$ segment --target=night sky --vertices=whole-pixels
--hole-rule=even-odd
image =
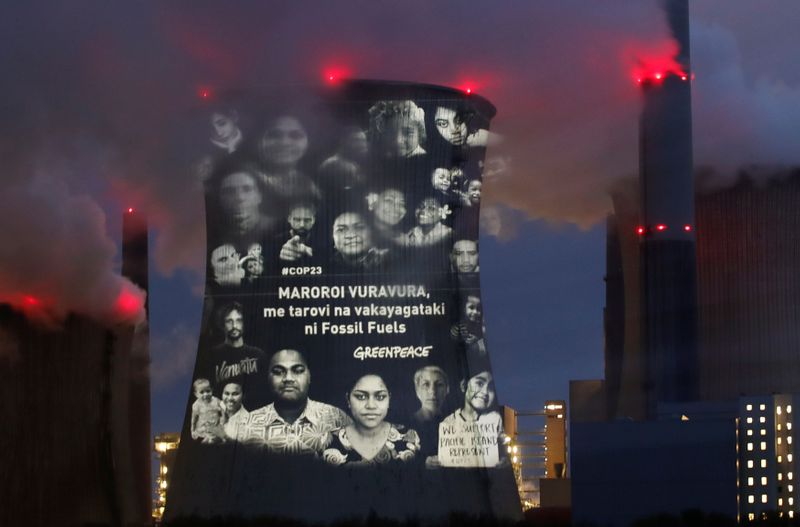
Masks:
[[[641,0],[488,3],[463,1],[392,3],[350,1],[322,2],[60,2],[11,4],[0,7],[0,109],[0,177],[5,188],[0,196],[0,298],[53,325],[69,310],[112,322],[125,315],[108,308],[129,285],[118,279],[121,212],[130,205],[148,214],[151,224],[151,321],[154,432],[179,430],[186,402],[200,316],[205,237],[199,186],[185,174],[170,172],[160,160],[184,114],[196,105],[198,89],[320,83],[330,69],[355,77],[404,80],[467,87],[489,98],[499,109],[492,127],[504,140],[487,153],[508,167],[485,186],[485,228],[481,243],[481,267],[489,350],[494,363],[500,401],[520,409],[538,409],[547,398],[566,398],[569,379],[602,378],[602,326],[605,216],[610,209],[606,189],[618,179],[636,174],[638,91],[634,78],[636,69],[666,62],[674,50],[659,3]],[[721,186],[744,164],[795,165],[800,161],[800,63],[797,58],[800,5],[794,0],[691,0],[696,165],[713,167]],[[38,300],[35,308],[25,303],[29,296]]]

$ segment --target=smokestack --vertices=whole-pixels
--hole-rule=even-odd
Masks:
[[[691,103],[691,76],[689,52],[689,16],[687,0],[668,0],[664,3],[669,24],[679,47],[676,59],[683,71],[662,72],[642,83],[644,103],[640,124],[640,177],[642,208],[642,219],[640,252],[642,261],[642,331],[646,365],[646,395],[650,417],[655,415],[658,403],[694,400],[697,396],[697,303]]]
[[[123,215],[122,260],[122,274],[146,293],[148,293],[148,227],[146,215],[140,211],[131,207],[126,210]],[[147,310],[148,300],[146,296],[145,303],[145,310]]]
[[[123,214],[122,261],[122,274],[145,292],[145,321],[126,331],[121,331],[119,336],[121,346],[129,346],[129,375],[127,401],[127,418],[128,442],[130,446],[130,473],[131,489],[129,495],[131,499],[130,507],[134,516],[146,519],[150,518],[152,501],[151,473],[150,386],[149,366],[150,362],[149,348],[148,273],[148,225],[145,213],[129,207]]]

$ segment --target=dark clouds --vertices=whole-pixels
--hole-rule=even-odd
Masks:
[[[487,187],[487,202],[522,211],[525,216],[589,226],[603,217],[609,206],[604,189],[618,177],[635,173],[639,95],[631,76],[637,57],[658,54],[672,45],[657,1],[625,0],[604,3],[566,0],[557,2],[328,2],[171,2],[14,4],[3,8],[0,24],[0,66],[3,70],[0,139],[4,183],[16,182],[15,213],[23,214],[26,200],[41,200],[42,187],[31,184],[36,174],[63,182],[57,198],[71,206],[85,206],[95,225],[103,225],[92,200],[108,199],[104,192],[110,187],[121,208],[131,205],[148,212],[158,234],[155,257],[161,273],[183,268],[202,270],[204,235],[199,187],[188,172],[167,156],[199,86],[256,86],[318,82],[325,67],[347,68],[357,77],[400,79],[452,85],[469,85],[499,106],[494,129],[506,138],[494,153],[510,160],[511,170]],[[696,159],[700,162],[798,162],[798,137],[787,132],[798,119],[798,70],[790,20],[798,18],[797,2],[768,0],[769,17],[752,17],[750,2],[693,1],[693,56],[698,77],[695,86]],[[69,209],[58,212],[58,199],[53,213],[22,217],[4,214],[2,228],[23,239],[55,230],[53,222],[64,222]],[[104,277],[111,272],[108,240],[101,228],[91,228],[85,236],[96,236],[83,258]],[[0,259],[0,290],[9,292],[30,258],[43,256],[28,249]],[[69,255],[52,253],[46,261],[54,267]]]

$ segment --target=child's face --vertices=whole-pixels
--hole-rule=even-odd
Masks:
[[[206,382],[198,385],[195,390],[195,395],[197,399],[201,400],[206,403],[211,401],[212,395],[212,390],[210,384]]]
[[[465,314],[467,319],[471,322],[476,323],[480,322],[481,316],[481,301],[477,297],[469,296],[466,303],[465,308]]]
[[[492,408],[495,400],[495,389],[492,375],[489,371],[484,371],[470,378],[465,389],[465,400],[478,414],[486,412]]]

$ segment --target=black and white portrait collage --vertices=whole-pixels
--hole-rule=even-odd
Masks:
[[[173,487],[168,498],[168,515],[237,513],[309,517],[288,505],[295,499],[281,482],[302,482],[302,494],[339,499],[331,508],[348,515],[365,507],[395,516],[450,509],[430,489],[416,488],[409,494],[406,485],[441,485],[443,481],[460,477],[466,493],[481,493],[481,477],[467,484],[463,474],[492,470],[511,475],[502,418],[487,350],[479,277],[479,219],[483,162],[493,108],[485,99],[431,86],[354,82],[316,92],[257,96],[215,97],[203,107],[192,170],[206,191],[207,279],[201,334]],[[397,493],[399,503],[385,504],[386,494]],[[365,477],[379,486],[364,493]]]

